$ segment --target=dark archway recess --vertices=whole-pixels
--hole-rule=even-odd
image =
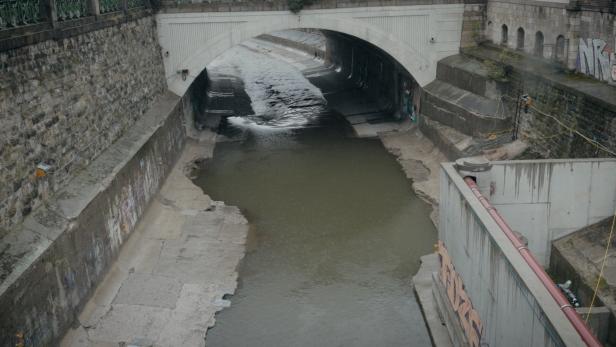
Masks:
[[[560,62],[564,62],[565,60],[565,39],[563,35],[559,35],[556,40],[555,46],[554,57],[556,61]]]
[[[535,55],[539,57],[543,57],[544,43],[544,36],[542,32],[538,31],[535,36],[534,56]]]
[[[335,75],[315,73],[308,78],[316,87],[322,89],[330,106],[340,102],[338,93],[330,93],[339,84],[345,84],[347,89],[356,88],[366,95],[366,102],[376,107],[379,111],[397,118],[408,116],[403,110],[413,110],[419,114],[421,99],[421,87],[410,72],[398,61],[383,49],[363,39],[340,32],[320,29],[302,29],[301,30],[319,31],[326,37],[325,48],[322,53],[326,67],[335,71]],[[234,98],[239,101],[232,104],[225,104],[221,95],[229,94],[231,90],[244,94],[243,83],[233,76],[222,75],[206,68],[194,81],[189,90],[194,107],[194,121],[197,129],[208,128],[217,129],[220,122],[212,117],[225,117],[229,115],[245,115],[253,113],[250,104],[244,105],[241,100],[250,100],[249,96]],[[302,51],[315,50],[307,45],[299,45],[281,37],[264,34],[256,38],[277,43],[283,43]],[[339,76],[335,80],[332,76]],[[225,83],[234,85],[222,85]]]
[[[508,29],[507,25],[503,24],[501,28],[501,44],[503,45],[507,45],[508,41]]]
[[[517,40],[516,49],[520,50],[524,50],[525,42],[525,32],[523,28],[521,26],[517,31]]]

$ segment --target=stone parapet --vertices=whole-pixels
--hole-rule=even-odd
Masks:
[[[230,12],[253,11],[285,11],[289,10],[288,4],[287,0],[258,0],[235,2],[237,1],[218,1],[196,0],[190,2],[173,0],[161,0],[161,5],[160,12],[165,13],[202,12]],[[324,9],[366,7],[401,6],[422,5],[463,4],[485,4],[487,0],[318,0],[308,3],[308,0],[303,8],[307,10]]]

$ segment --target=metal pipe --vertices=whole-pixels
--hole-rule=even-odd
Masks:
[[[580,336],[583,341],[589,346],[602,346],[594,335],[556,285],[543,269],[534,256],[515,235],[512,230],[498,212],[480,192],[477,185],[473,179],[465,176],[464,180],[475,196],[518,251],[527,264],[533,271],[554,299]]]

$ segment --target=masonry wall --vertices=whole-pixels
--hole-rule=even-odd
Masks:
[[[107,148],[144,114],[150,103],[166,89],[161,53],[157,40],[155,22],[151,15],[139,19],[120,23],[106,28],[56,40],[49,40],[20,48],[0,51],[0,153],[0,229],[8,229],[20,222],[45,200]],[[42,163],[48,164],[53,172],[42,178],[35,178],[35,168]]]
[[[563,35],[566,40],[573,41],[573,36],[570,13],[566,8],[566,3],[562,4],[555,3],[550,6],[539,5],[533,2],[525,3],[502,1],[489,1],[487,7],[487,27],[486,38],[495,43],[502,44],[502,25],[507,25],[508,37],[506,46],[512,49],[517,49],[517,30],[522,27],[524,31],[524,44],[523,51],[532,54],[534,48],[536,31],[542,31],[544,38],[544,46],[543,57],[550,59],[554,58],[554,47],[558,36]],[[569,54],[574,56],[577,49]],[[570,49],[574,48],[571,41]]]
[[[524,32],[524,45],[521,50],[529,54],[535,54],[536,33],[540,31],[543,35],[543,49],[542,58],[556,61],[563,64],[567,68],[611,84],[616,84],[616,57],[613,53],[616,49],[616,10],[608,2],[586,1],[523,2],[511,1],[489,1],[487,8],[487,19],[486,38],[497,44],[503,44],[502,35],[502,26],[507,25],[508,39],[504,45],[512,49],[519,49],[518,42],[518,29],[522,28]],[[580,54],[585,50],[580,50],[580,41],[590,48],[587,55]],[[560,44],[562,48],[558,49],[558,41],[559,35],[562,40]]]
[[[520,121],[522,125],[520,136],[526,139],[531,145],[530,153],[535,157],[554,158],[614,157],[614,155],[600,149],[592,143],[573,132],[575,131],[585,135],[588,139],[596,141],[611,152],[616,154],[616,105],[612,95],[616,95],[616,90],[611,91],[612,87],[606,86],[596,89],[598,83],[579,81],[579,88],[574,88],[567,86],[567,80],[575,80],[575,77],[565,76],[562,83],[546,77],[526,71],[515,69],[511,77],[513,84],[508,100],[515,100],[518,96],[516,91],[530,95],[532,99],[532,106],[527,113],[520,109]],[[606,95],[599,95],[599,92],[606,92]],[[587,88],[588,92],[581,92]],[[514,103],[511,108],[515,109]]]

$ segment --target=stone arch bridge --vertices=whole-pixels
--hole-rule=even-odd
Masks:
[[[165,8],[156,16],[159,40],[162,51],[167,83],[170,90],[180,96],[185,93],[193,81],[213,59],[228,49],[250,38],[275,31],[303,28],[327,30],[347,34],[375,45],[397,60],[416,80],[422,87],[435,79],[437,61],[447,56],[458,53],[461,43],[465,5],[461,3],[449,3],[445,1],[437,4],[426,4],[372,7],[352,7],[302,10],[298,15],[287,10],[279,11],[209,11],[201,7],[175,8]]]

